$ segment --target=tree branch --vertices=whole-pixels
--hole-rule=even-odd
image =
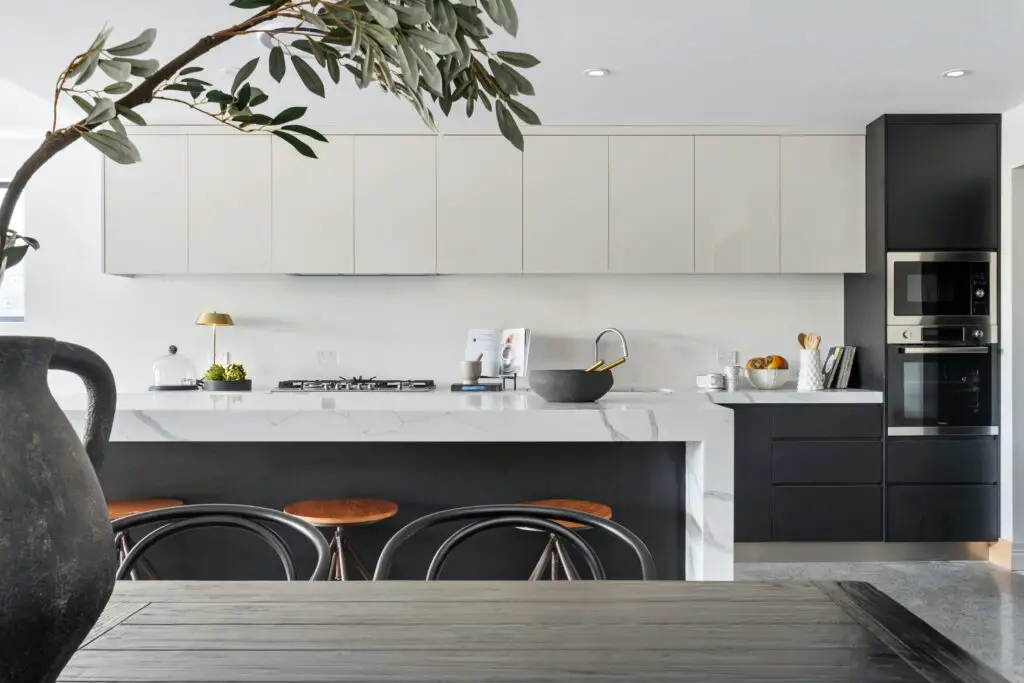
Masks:
[[[293,7],[292,0],[275,0],[272,4],[248,19],[234,26],[201,38],[190,48],[167,63],[116,102],[120,107],[131,109],[151,101],[160,85],[194,60],[230,39],[239,32],[249,30],[278,16],[280,11]],[[39,147],[26,160],[12,178],[0,206],[0,255],[7,244],[7,232],[13,217],[14,209],[27,184],[39,169],[54,156],[79,139],[84,131],[90,130],[93,126],[84,123],[84,119],[67,128],[48,132]]]

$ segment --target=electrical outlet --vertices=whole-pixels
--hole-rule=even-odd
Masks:
[[[717,350],[717,366],[722,367],[737,365],[738,363],[738,351],[732,350]]]
[[[337,365],[337,352],[334,350],[319,350],[317,353],[317,362],[321,365]]]

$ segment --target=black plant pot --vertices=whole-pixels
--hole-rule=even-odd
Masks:
[[[204,391],[252,391],[252,380],[246,379],[247,380],[229,381],[225,381],[203,380],[202,387]]]
[[[54,682],[101,614],[114,586],[115,558],[112,533],[105,501],[95,470],[101,465],[109,440],[116,403],[115,383],[110,369],[99,356],[85,348],[47,338],[0,336],[0,680],[4,683]],[[70,371],[82,376],[89,394],[89,408],[85,447],[47,388],[47,372],[50,368]]]

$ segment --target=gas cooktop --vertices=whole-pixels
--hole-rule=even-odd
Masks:
[[[372,392],[376,391],[393,392],[423,392],[435,390],[435,384],[433,380],[384,380],[373,377],[367,378],[359,377],[329,379],[323,380],[288,380],[279,382],[278,387],[271,391],[280,392],[304,392],[308,393],[323,392]]]

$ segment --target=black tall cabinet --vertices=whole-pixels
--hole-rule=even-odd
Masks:
[[[887,374],[886,343],[886,251],[998,251],[1000,244],[1001,115],[884,115],[868,125],[866,140],[866,273],[844,276],[845,341],[859,349],[850,386],[885,391]],[[937,437],[890,437],[883,432],[882,511],[884,540],[901,542],[980,541],[999,538],[999,438],[991,436]]]

